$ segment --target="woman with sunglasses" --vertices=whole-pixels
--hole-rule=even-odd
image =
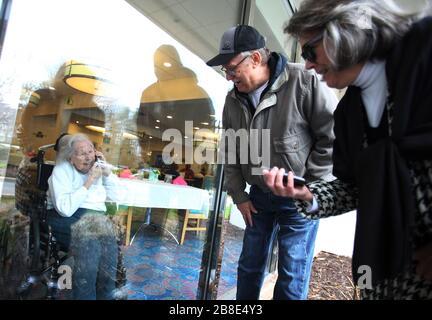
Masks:
[[[353,276],[363,299],[432,299],[432,57],[432,17],[422,18],[418,15],[404,13],[392,1],[364,0],[306,0],[292,17],[284,31],[298,38],[307,69],[314,69],[329,86],[340,89],[348,87],[334,114],[335,122],[334,162],[333,175],[338,178],[330,183],[319,180],[302,187],[294,187],[292,173],[288,173],[288,184],[283,184],[284,170],[275,168],[265,172],[266,185],[277,195],[296,198],[300,212],[314,219],[340,214],[357,209],[357,221],[353,257]],[[312,210],[306,211],[307,205],[317,203]]]

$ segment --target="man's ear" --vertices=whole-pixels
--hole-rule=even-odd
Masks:
[[[262,61],[262,57],[259,51],[254,51],[251,56],[251,58],[253,62],[254,67],[260,65]]]

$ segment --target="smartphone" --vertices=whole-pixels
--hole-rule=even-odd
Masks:
[[[96,156],[95,157],[95,163],[102,168],[104,168],[106,166],[106,162],[102,160],[101,159],[100,157]]]
[[[296,187],[300,187],[305,185],[306,184],[306,180],[304,178],[296,176],[294,176],[294,186]],[[283,184],[286,185],[288,181],[288,175],[289,174],[285,173],[283,179]]]

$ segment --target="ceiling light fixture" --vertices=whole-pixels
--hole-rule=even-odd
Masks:
[[[89,65],[73,60],[66,62],[63,81],[72,88],[82,92],[98,96],[112,96],[117,90],[117,86],[113,82],[109,81],[109,70],[104,68],[92,65]]]
[[[101,133],[105,133],[105,128],[99,126],[91,125],[86,125],[85,128],[86,128],[93,131]]]

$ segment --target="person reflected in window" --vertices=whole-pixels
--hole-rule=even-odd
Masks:
[[[283,170],[273,169],[266,173],[266,183],[276,195],[299,199],[297,206],[303,214],[315,219],[341,214],[356,209],[357,215],[352,267],[355,284],[360,287],[362,299],[432,299],[432,80],[432,18],[413,13],[404,12],[392,1],[341,1],[324,1],[306,0],[292,17],[285,28],[285,32],[297,37],[302,47],[302,55],[306,62],[306,69],[315,69],[329,86],[340,89],[349,87],[334,112],[335,123],[334,162],[333,174],[338,178],[331,182],[319,180],[301,188],[293,188],[292,175],[286,187],[282,185]],[[317,202],[316,210],[305,210],[312,201]]]
[[[27,105],[20,109],[17,118],[17,126],[16,131],[17,143],[20,147],[23,156],[20,162],[17,172],[17,177],[15,186],[16,204],[17,209],[23,214],[28,215],[32,209],[33,205],[30,195],[36,184],[36,177],[37,173],[36,162],[31,161],[38,153],[39,148],[51,145],[53,142],[53,137],[57,137],[59,132],[55,128],[55,117],[48,117],[41,116],[46,110],[50,114],[57,114],[60,102],[65,98],[63,94],[66,86],[60,78],[64,73],[64,68],[61,68],[57,73],[54,79],[50,82],[50,86],[46,87],[40,84],[36,85],[42,87],[32,92],[29,98]],[[55,161],[55,153],[52,148],[44,148],[44,161]]]
[[[111,173],[110,165],[106,163],[103,154],[95,149],[92,142],[83,134],[67,135],[61,138],[58,144],[59,148],[55,166],[52,174],[48,181],[48,201],[54,208],[48,211],[47,220],[61,249],[68,251],[74,259],[72,286],[73,298],[86,300],[101,299],[114,299],[116,294],[115,285],[118,251],[115,227],[112,222],[106,215],[105,201],[109,198],[114,201],[121,199],[122,191],[119,185],[117,176]]]
[[[207,122],[211,128],[212,119],[209,115],[214,115],[214,108],[208,94],[202,87],[198,85],[198,80],[194,71],[184,66],[181,61],[178,51],[174,46],[165,44],[158,47],[154,55],[154,71],[157,78],[157,82],[153,83],[143,91],[141,99],[141,111],[146,112],[151,116],[162,121],[166,121],[168,125],[172,124],[164,116],[169,115],[175,116],[178,120],[174,122],[180,124],[184,130],[184,120],[194,121],[197,126]]]
[[[196,73],[192,70],[184,66],[177,50],[173,45],[163,44],[157,48],[154,54],[154,72],[158,80],[143,90],[139,110],[137,117],[137,126],[139,131],[143,131],[147,134],[140,141],[142,152],[142,156],[145,161],[150,162],[148,155],[153,151],[152,148],[156,144],[155,139],[160,138],[160,133],[167,129],[177,129],[185,136],[189,136],[193,135],[193,128],[198,128],[214,130],[214,115],[215,113],[212,101],[207,93],[198,83],[198,79]],[[186,121],[194,122],[188,127],[192,132],[185,132]],[[150,132],[155,132],[155,134],[150,134]],[[149,164],[156,165],[154,162]],[[148,135],[151,135],[151,141]]]

